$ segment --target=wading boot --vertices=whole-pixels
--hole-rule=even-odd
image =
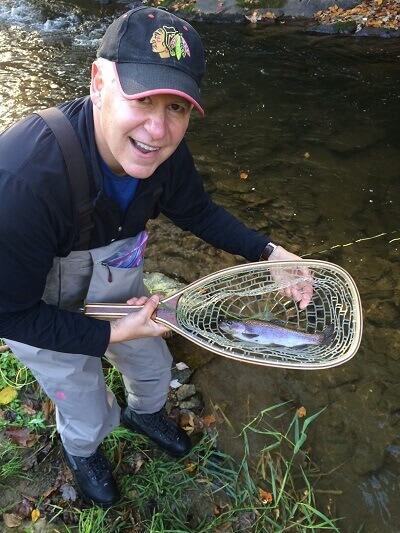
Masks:
[[[79,493],[86,502],[95,504],[102,507],[108,507],[118,502],[120,498],[120,494],[115,480],[112,474],[110,466],[105,456],[98,450],[89,457],[80,457],[71,455],[62,447],[63,455],[73,474],[74,480]]]
[[[138,414],[128,407],[122,411],[122,421],[123,425],[137,433],[145,435],[161,449],[171,455],[177,457],[185,455],[191,450],[191,442],[185,431],[168,418],[164,408],[157,412],[152,414]]]

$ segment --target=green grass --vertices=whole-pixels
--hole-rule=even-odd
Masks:
[[[20,449],[10,441],[3,439],[5,440],[0,440],[0,487],[4,486],[14,478],[24,478],[28,477],[22,472],[22,459],[20,453]]]
[[[6,351],[0,354],[0,390],[7,386],[11,386],[15,389],[21,389],[35,382],[35,380],[31,372],[25,366],[21,365],[11,351]]]
[[[286,430],[282,432],[273,428],[282,416],[287,416],[288,404],[282,404],[268,408],[243,428],[240,437],[243,442],[245,453],[240,463],[217,449],[218,434],[205,435],[196,446],[189,458],[175,461],[155,451],[143,437],[133,439],[131,433],[118,427],[105,441],[104,448],[111,460],[118,458],[119,472],[118,480],[124,496],[123,502],[110,513],[109,520],[117,520],[121,531],[128,526],[127,513],[137,526],[137,531],[155,532],[190,532],[203,533],[216,531],[224,527],[230,527],[232,532],[246,530],[254,532],[271,531],[276,532],[322,530],[339,531],[335,522],[318,509],[312,489],[319,473],[312,466],[302,448],[307,438],[306,431],[319,413],[300,420],[295,410]],[[262,450],[254,466],[250,442],[252,433],[256,433],[268,443]],[[262,500],[262,494],[269,494],[271,498],[269,502]],[[128,471],[123,473],[128,464]]]
[[[147,439],[121,427],[114,430],[104,441],[102,447],[110,460],[123,495],[121,503],[109,510],[85,506],[81,508],[78,503],[63,501],[57,493],[42,511],[44,516],[60,531],[83,533],[118,532],[141,533],[181,532],[212,533],[217,531],[248,532],[280,532],[289,531],[308,532],[314,530],[339,531],[337,522],[324,514],[316,502],[314,488],[318,478],[318,471],[304,450],[310,426],[315,423],[320,413],[301,418],[295,408],[289,402],[268,407],[244,426],[238,438],[243,445],[243,457],[239,461],[218,449],[219,438],[216,431],[208,431],[202,436],[189,457],[175,461],[154,448]],[[8,355],[5,362],[0,357],[0,367],[6,379],[1,382],[3,387],[12,383],[23,396],[25,386],[32,387],[31,377],[26,369],[20,368],[16,359]],[[13,444],[5,442],[0,449],[0,483],[8,483],[14,477],[22,474],[19,456]],[[38,411],[33,417],[20,417],[9,425],[25,425],[40,430],[42,444],[44,439],[52,439],[53,428]],[[105,365],[106,381],[119,397],[124,393],[120,374],[111,366]],[[3,407],[17,410],[18,418],[19,400],[13,400],[11,404]],[[257,451],[253,450],[254,439],[259,443]],[[4,419],[1,424],[7,429],[8,420]],[[37,505],[40,511],[42,503],[39,498]]]

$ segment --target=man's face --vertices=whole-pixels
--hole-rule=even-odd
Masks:
[[[186,100],[176,95],[155,95],[137,100],[128,100],[121,94],[118,83],[111,81],[104,82],[100,71],[97,71],[97,81],[92,80],[92,85],[97,91],[92,89],[92,99],[94,106],[95,137],[98,149],[102,157],[111,170],[118,175],[129,175],[136,178],[145,179],[151,176],[159,165],[165,161],[176,149],[183,138],[188,126],[192,105]]]

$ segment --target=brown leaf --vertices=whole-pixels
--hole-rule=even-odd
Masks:
[[[302,418],[306,416],[307,412],[306,413],[306,408],[303,406],[301,407],[297,410],[297,416],[298,418]]]
[[[24,519],[30,516],[32,511],[32,506],[30,502],[27,499],[23,498],[22,502],[14,507],[14,510],[13,508],[15,514],[22,519]]]
[[[37,412],[34,408],[27,404],[23,404],[22,403],[21,408],[25,414],[31,415],[35,415]]]
[[[263,489],[260,488],[259,490],[259,494],[260,498],[264,504],[267,504],[272,503],[273,499],[273,497],[271,493],[263,490]]]
[[[19,446],[30,448],[35,444],[39,437],[38,435],[30,433],[29,428],[21,428],[11,427],[10,429],[6,430],[5,434],[7,438],[8,438],[13,442]]]
[[[193,429],[194,427],[194,416],[188,413],[183,413],[182,415],[181,413],[180,421],[179,423],[182,428],[187,429],[185,428]]]
[[[17,527],[21,524],[22,520],[22,519],[12,513],[4,513],[3,516],[3,520],[7,527],[11,528],[16,527]]]
[[[208,415],[206,416],[205,416],[203,420],[204,420],[204,426],[205,428],[209,428],[211,425],[216,423],[216,419],[214,415]]]
[[[43,402],[41,406],[41,409],[45,418],[48,419],[50,415],[54,412],[55,408],[54,403],[50,400],[46,400],[48,401]]]
[[[74,487],[68,483],[64,483],[60,488],[60,491],[62,495],[62,498],[66,501],[70,501],[74,502],[76,500],[77,496]]]
[[[141,468],[145,462],[145,456],[140,453],[136,453],[134,457],[134,473],[136,474]]]

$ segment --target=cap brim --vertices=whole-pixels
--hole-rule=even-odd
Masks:
[[[175,68],[165,66],[133,63],[115,63],[114,61],[113,65],[119,81],[121,91],[125,98],[130,99],[136,99],[156,94],[174,94],[188,100],[197,110],[204,117],[204,111],[201,105],[200,91],[196,82],[191,76]]]

